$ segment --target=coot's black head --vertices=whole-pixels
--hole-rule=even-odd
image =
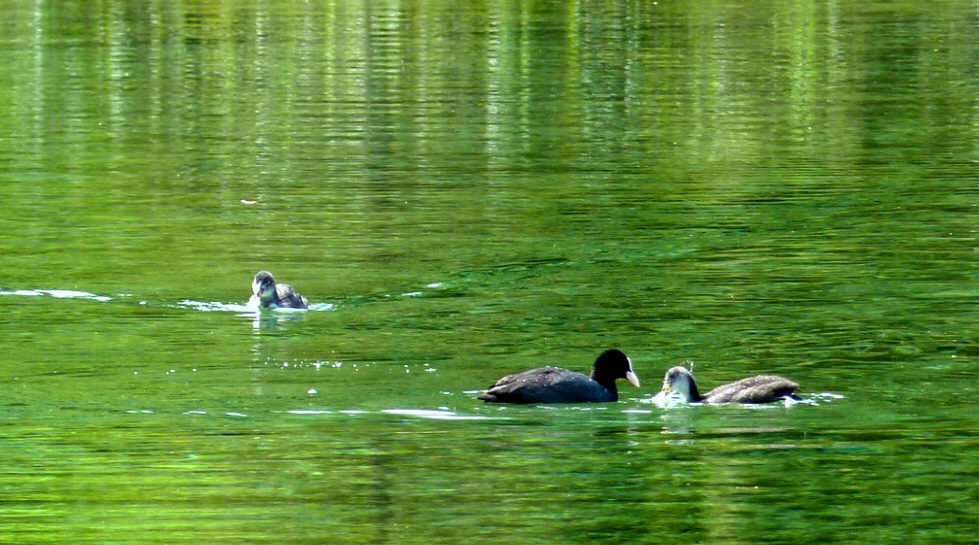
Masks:
[[[594,363],[592,369],[591,378],[597,382],[610,389],[615,390],[614,381],[621,378],[627,379],[630,383],[636,387],[640,386],[639,379],[633,370],[631,360],[621,351],[617,349],[609,349],[600,354]]]
[[[272,274],[266,271],[260,271],[255,275],[252,286],[254,295],[262,301],[271,301],[275,299],[276,295],[276,284]]]

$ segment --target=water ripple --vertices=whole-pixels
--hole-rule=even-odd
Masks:
[[[102,302],[106,302],[113,299],[107,296],[98,295],[82,291],[74,290],[48,289],[17,289],[15,290],[0,290],[0,295],[29,296],[49,296],[57,298],[76,298],[93,300]]]

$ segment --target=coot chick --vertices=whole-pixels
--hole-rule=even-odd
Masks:
[[[476,398],[489,402],[524,404],[529,403],[564,403],[613,402],[618,400],[616,380],[623,377],[636,387],[640,385],[639,380],[632,368],[631,360],[622,352],[616,349],[610,349],[602,353],[594,362],[590,377],[583,374],[565,369],[547,366],[503,377]]]
[[[255,275],[252,286],[253,294],[249,301],[249,305],[256,305],[260,307],[306,309],[308,304],[307,299],[294,290],[290,284],[277,284],[270,272],[260,271]]]
[[[721,403],[731,403],[757,404],[772,402],[787,397],[798,400],[799,398],[793,393],[799,389],[799,384],[782,377],[771,375],[760,375],[746,378],[714,388],[705,395],[700,394],[695,380],[691,373],[683,367],[673,367],[666,373],[663,384],[663,391],[669,394],[675,391],[680,393],[688,403],[699,402],[714,404]]]

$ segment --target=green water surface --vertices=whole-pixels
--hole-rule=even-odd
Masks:
[[[198,544],[671,543],[975,544],[979,515],[979,14],[969,2],[609,2],[0,1],[0,385],[0,543]],[[617,404],[536,407],[483,405],[473,395],[502,375],[548,363],[584,371],[609,346],[629,353],[643,386],[623,385]],[[651,401],[667,368],[686,361],[706,388],[755,373],[783,374],[802,384],[804,403],[762,407],[662,406]],[[253,274],[264,268],[297,287],[316,307],[306,313],[257,313],[244,308]]]

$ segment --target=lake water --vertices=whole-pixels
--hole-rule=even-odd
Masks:
[[[515,543],[793,543],[974,544],[979,522],[979,95],[979,11],[969,2],[673,3],[668,1],[576,2],[125,2],[0,1],[0,459],[0,543]],[[643,388],[622,384],[617,404],[537,407],[483,405],[473,395],[502,375],[548,363],[584,371],[609,346],[630,354]],[[690,363],[704,388],[752,374],[780,373],[802,384],[804,404],[764,406],[662,406],[651,402],[669,366]],[[264,268],[297,287],[316,307],[308,312],[253,312],[243,307],[255,272]]]

